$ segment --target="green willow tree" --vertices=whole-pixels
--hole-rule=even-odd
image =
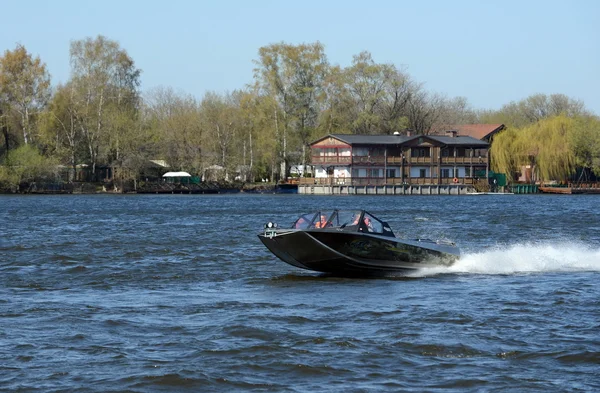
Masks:
[[[522,167],[529,166],[537,177],[532,180],[551,181],[565,181],[572,178],[578,167],[587,168],[597,170],[600,163],[600,128],[598,120],[590,117],[574,119],[563,115],[542,119],[531,125],[518,129],[509,129],[496,136],[491,148],[492,162],[492,169],[498,172],[506,173],[510,179],[514,180],[513,174],[519,172]]]
[[[520,171],[522,165],[529,165],[526,162],[526,157],[518,148],[516,141],[519,136],[517,129],[509,128],[495,136],[494,141],[490,148],[490,153],[492,160],[491,165],[493,170],[497,172],[506,174],[507,180],[512,181],[516,180],[515,172],[516,173]]]
[[[576,179],[587,181],[587,175],[591,169],[595,174],[600,174],[600,117],[589,116],[580,116],[574,119],[574,126],[573,131],[570,135],[569,145],[572,147],[577,167],[582,168],[580,179]]]
[[[565,180],[571,177],[575,173],[576,165],[576,161],[571,142],[571,135],[574,130],[574,124],[573,120],[564,116],[558,116],[542,120],[533,125],[528,127],[527,131],[534,140],[537,147],[536,165],[541,180]]]

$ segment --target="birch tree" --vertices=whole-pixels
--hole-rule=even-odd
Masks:
[[[204,97],[201,104],[202,117],[204,126],[206,130],[205,141],[211,146],[214,153],[213,162],[225,168],[225,179],[228,180],[229,173],[233,170],[238,158],[239,154],[234,154],[233,149],[234,143],[239,130],[239,102],[237,102],[233,94],[222,96],[212,92],[208,92]]]
[[[98,160],[102,153],[107,159],[110,144],[116,150],[115,157],[119,160],[119,132],[122,128],[115,119],[117,115],[134,116],[138,106],[138,93],[140,70],[135,67],[134,63],[125,50],[120,48],[119,44],[102,36],[94,38],[88,38],[72,42],[70,50],[71,66],[71,81],[74,87],[75,95],[75,108],[80,129],[87,142],[89,157],[92,167],[92,172],[95,173]]]
[[[0,101],[4,101],[5,108],[7,112],[13,111],[18,114],[18,125],[22,135],[24,144],[30,144],[34,139],[34,119],[45,106],[50,96],[50,76],[45,65],[38,57],[34,57],[26,50],[24,46],[19,44],[13,51],[6,50],[0,60]]]
[[[369,52],[364,51],[353,57],[352,65],[342,72],[346,93],[346,99],[352,102],[344,106],[353,112],[352,132],[358,134],[372,134],[391,133],[405,129],[408,124],[407,115],[407,104],[412,92],[418,86],[413,84],[408,75],[391,64],[379,64],[375,62]]]
[[[69,180],[73,180],[77,164],[81,161],[82,136],[77,122],[74,98],[74,89],[71,83],[57,86],[54,94],[42,119],[40,130],[41,140],[48,146],[50,151],[55,155],[63,162],[68,163],[71,169],[69,176]]]
[[[291,45],[283,43],[270,45],[259,49],[259,59],[254,62],[258,66],[254,71],[256,86],[262,92],[274,98],[277,103],[272,118],[275,128],[275,133],[281,152],[281,175],[285,176],[288,170],[289,152],[294,152],[304,162],[306,158],[306,148],[318,124],[318,116],[321,109],[320,105],[324,98],[324,81],[329,68],[323,45],[317,42],[312,44]]]

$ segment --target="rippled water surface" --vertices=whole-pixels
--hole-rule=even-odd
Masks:
[[[600,196],[351,196],[237,195],[106,196],[0,196],[0,391],[108,391],[295,392],[496,391],[533,392],[600,391]],[[389,223],[399,236],[443,238],[458,242],[464,257],[453,267],[382,279],[355,279],[328,277],[291,267],[273,257],[255,237],[267,220],[289,225],[297,215],[319,208],[365,208]]]

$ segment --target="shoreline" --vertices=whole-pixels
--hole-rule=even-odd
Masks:
[[[600,188],[570,188],[534,187],[518,184],[508,187],[502,192],[479,192],[473,189],[456,190],[452,191],[453,186],[435,193],[430,189],[436,185],[419,185],[416,192],[411,188],[410,193],[402,187],[401,191],[390,192],[386,189],[379,190],[383,186],[372,186],[373,190],[360,190],[361,187],[354,187],[352,191],[348,189],[343,193],[341,189],[336,191],[327,186],[318,190],[316,186],[310,187],[310,192],[296,184],[254,183],[230,182],[201,182],[197,184],[191,184],[156,182],[142,182],[136,187],[134,183],[92,182],[62,183],[30,182],[32,183],[23,183],[16,189],[0,188],[0,195],[85,195],[108,194],[112,195],[153,194],[229,194],[238,193],[261,194],[291,194],[314,195],[454,195],[507,195],[560,194],[564,195],[579,194],[600,194]]]
[[[131,184],[98,183],[87,182],[69,183],[33,183],[22,183],[18,188],[10,189],[0,189],[0,194],[5,195],[84,195],[107,194],[119,195],[131,194],[215,194],[248,193],[290,193],[289,189],[284,189],[279,185],[271,183],[257,183],[203,182],[196,184],[166,183],[162,182],[150,183],[142,183],[138,188]]]

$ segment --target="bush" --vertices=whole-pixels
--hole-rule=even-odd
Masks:
[[[6,158],[6,166],[0,166],[0,188],[11,190],[18,189],[19,183],[50,179],[54,180],[57,175],[58,169],[55,161],[40,154],[36,147],[29,145],[23,145],[16,149],[9,152]]]

